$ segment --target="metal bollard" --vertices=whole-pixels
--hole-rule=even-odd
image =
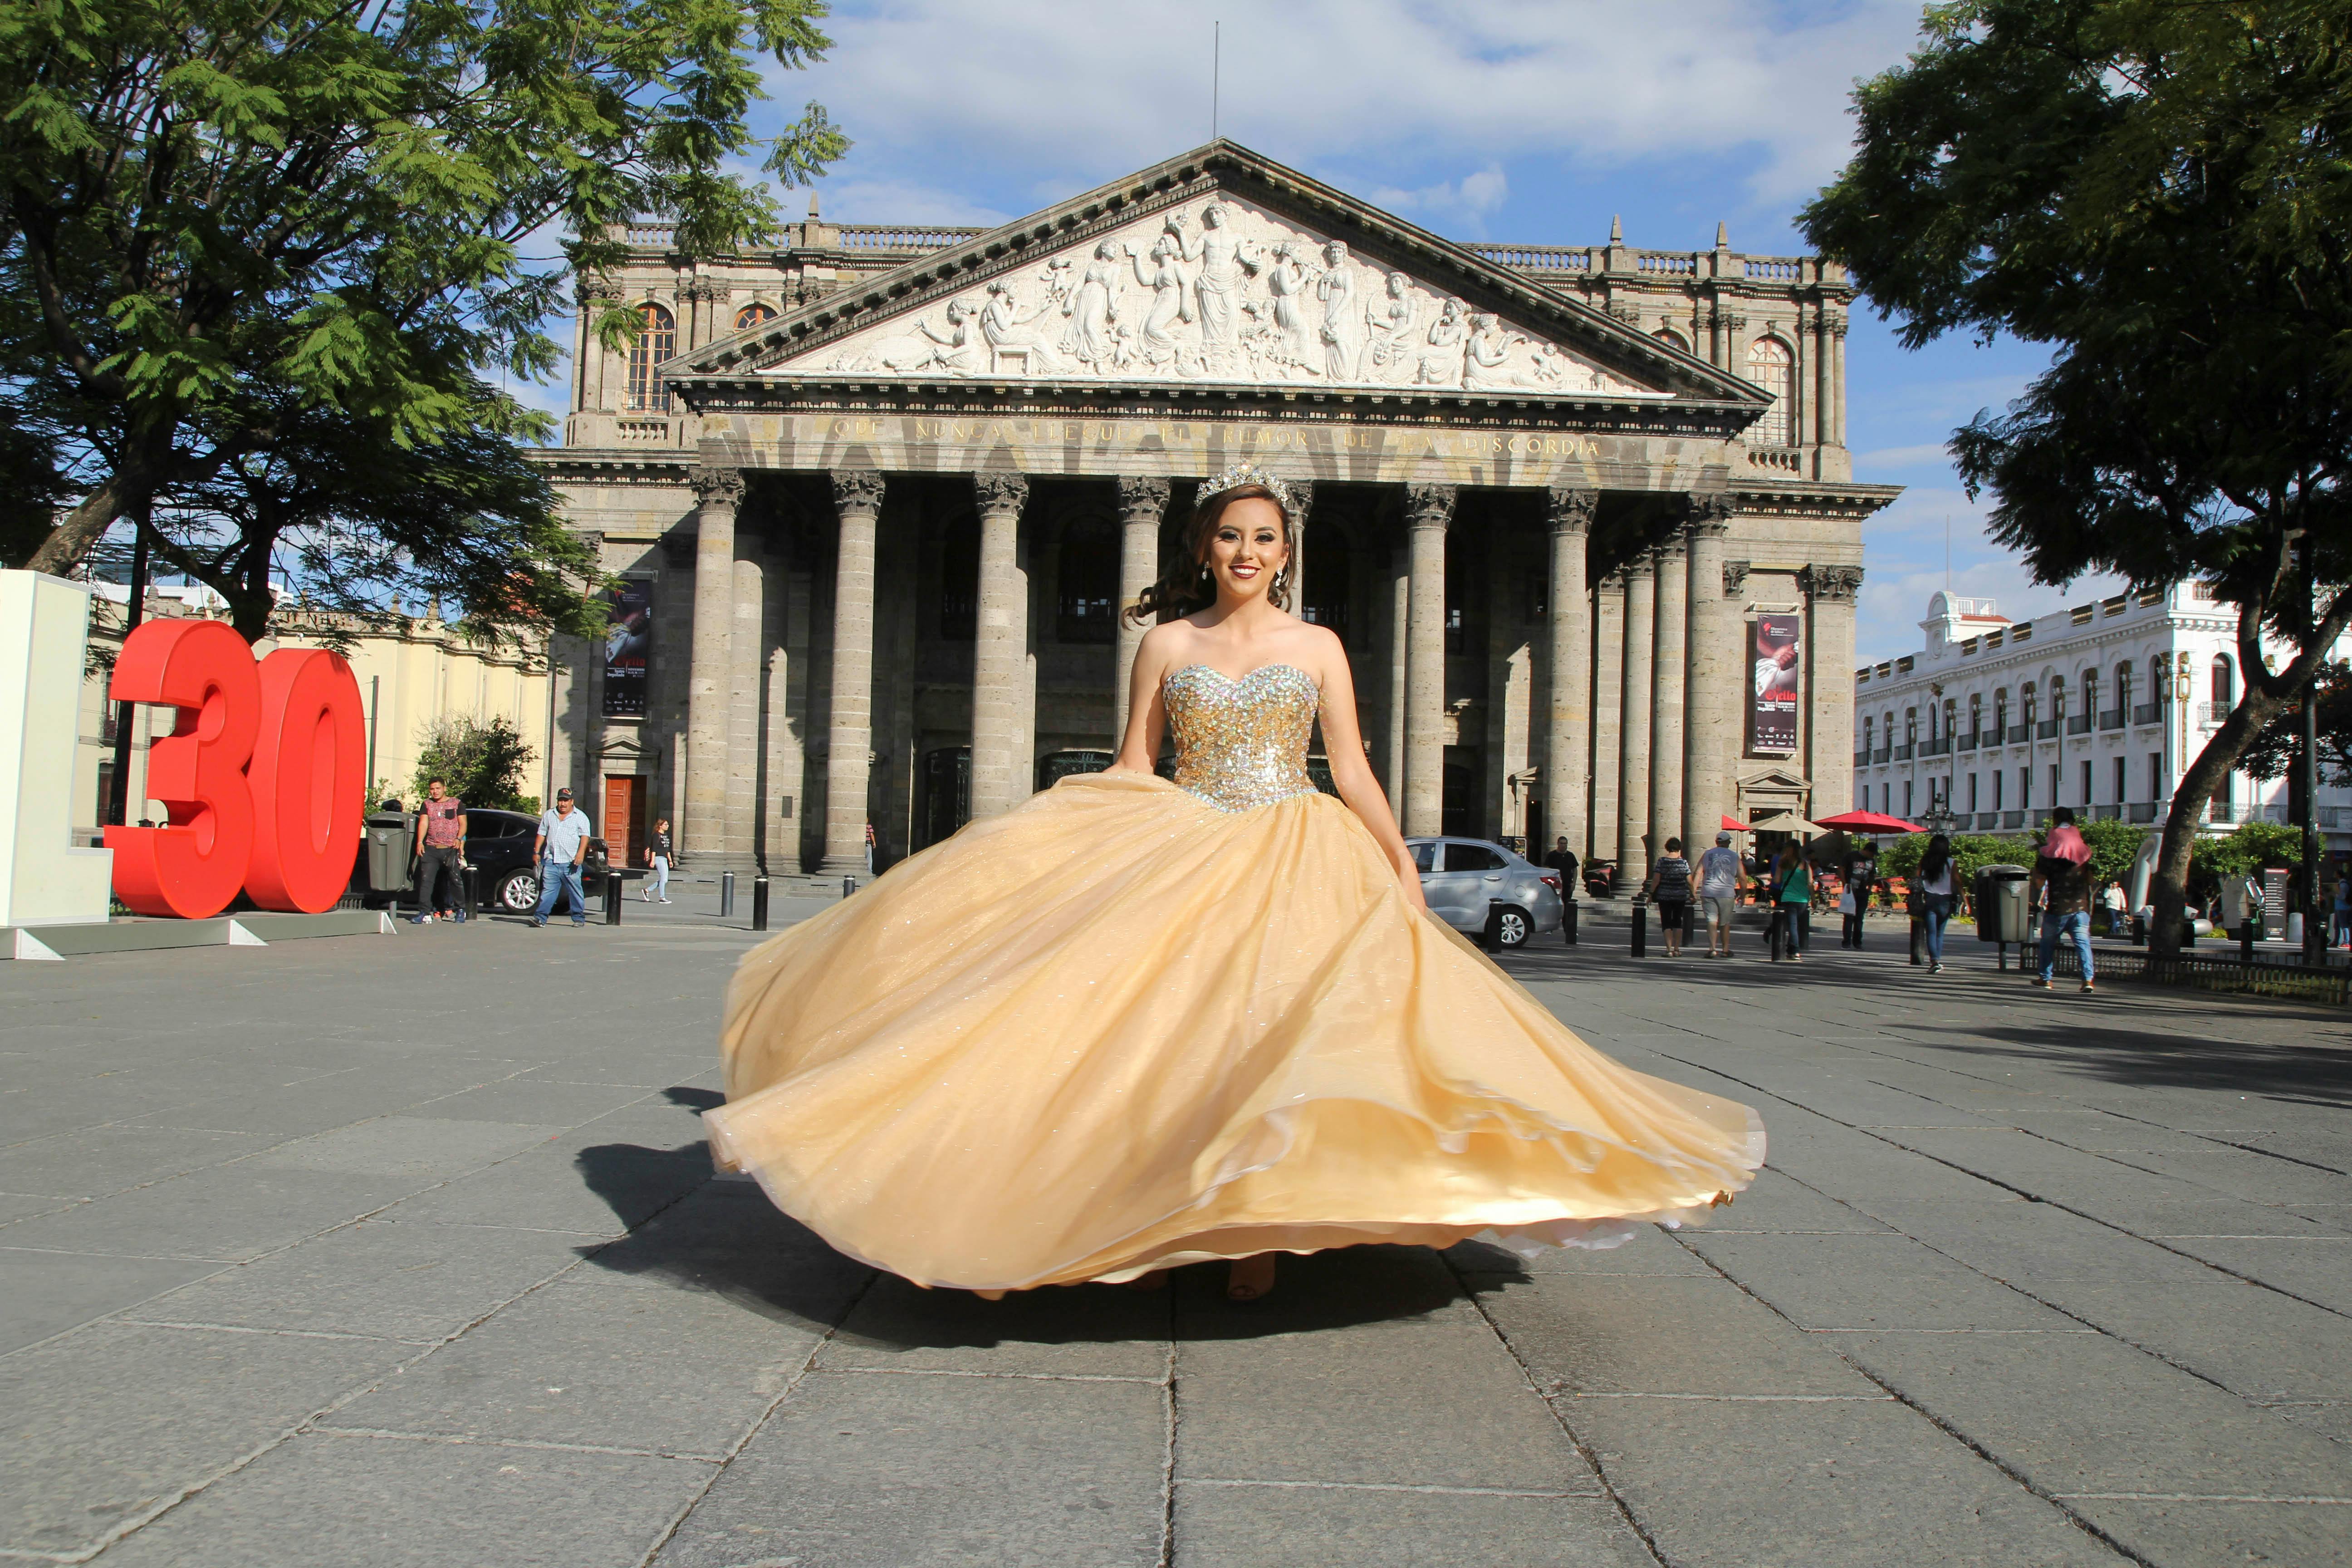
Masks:
[[[769,926],[770,879],[763,874],[754,878],[752,888],[751,930],[765,931]]]
[[[845,876],[843,879],[842,896],[845,900],[852,896],[856,889],[856,879],[851,876]]]
[[[1579,938],[1578,929],[1579,901],[1571,898],[1563,901],[1563,937],[1565,945],[1577,945]]]
[[[1646,900],[1637,895],[1632,901],[1631,908],[1632,921],[1630,955],[1638,958],[1646,957],[1647,921],[1648,903]]]
[[[2254,961],[2254,921],[2243,921],[2240,928],[2239,942],[2241,962],[2251,966]]]
[[[720,898],[719,914],[722,919],[730,917],[733,910],[736,878],[732,871],[724,871],[720,879]]]
[[[467,865],[462,868],[460,874],[465,913],[469,919],[480,912],[482,909],[479,888],[479,869],[478,866]]]
[[[610,926],[617,926],[622,922],[623,879],[617,875],[608,871],[604,877],[603,889],[604,923]]]

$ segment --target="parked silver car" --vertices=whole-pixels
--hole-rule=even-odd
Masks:
[[[1503,948],[1517,948],[1535,935],[1559,931],[1563,919],[1562,891],[1557,873],[1533,864],[1504,846],[1488,841],[1455,837],[1417,838],[1406,839],[1420,869],[1423,888],[1431,911],[1457,931],[1489,937]]]

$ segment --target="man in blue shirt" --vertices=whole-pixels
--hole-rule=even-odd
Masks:
[[[586,816],[574,807],[572,792],[568,787],[558,790],[554,808],[541,815],[534,847],[542,889],[531,924],[534,929],[544,926],[561,891],[568,893],[573,925],[583,928],[587,922],[581,869],[590,835]]]

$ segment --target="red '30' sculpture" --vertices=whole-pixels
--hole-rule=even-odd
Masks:
[[[365,760],[361,699],[348,662],[328,650],[280,648],[257,662],[248,646],[225,622],[177,619],[145,622],[127,638],[111,677],[110,700],[173,705],[180,711],[175,730],[150,745],[145,795],[169,808],[169,827],[107,827],[116,895],[137,913],[205,919],[226,908],[241,887],[260,909],[319,913],[333,907],[346,888],[360,839]]]

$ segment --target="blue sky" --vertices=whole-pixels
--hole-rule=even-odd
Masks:
[[[831,58],[805,72],[771,71],[769,112],[778,123],[812,99],[824,102],[857,145],[816,189],[827,216],[845,222],[1000,223],[1204,142],[1210,134],[1212,22],[1222,21],[1219,129],[1231,138],[1454,238],[1580,245],[1602,240],[1615,214],[1633,246],[1705,248],[1723,220],[1736,249],[1772,255],[1801,251],[1793,215],[1848,156],[1852,81],[1899,62],[1917,37],[1917,0],[1727,4],[1706,0],[1299,0],[1145,5],[1127,0],[835,0]],[[2042,589],[1981,531],[1981,508],[1962,495],[1942,447],[1953,427],[2017,395],[2043,357],[2023,345],[1948,342],[1914,354],[1860,301],[1848,343],[1850,428],[1859,478],[1910,487],[1868,530],[1858,656],[1878,659],[1918,647],[1927,596],[1945,582],[1946,518],[1950,520],[1952,584],[2022,617],[2087,597],[2098,584]],[[808,196],[789,191],[780,200],[797,216]]]

